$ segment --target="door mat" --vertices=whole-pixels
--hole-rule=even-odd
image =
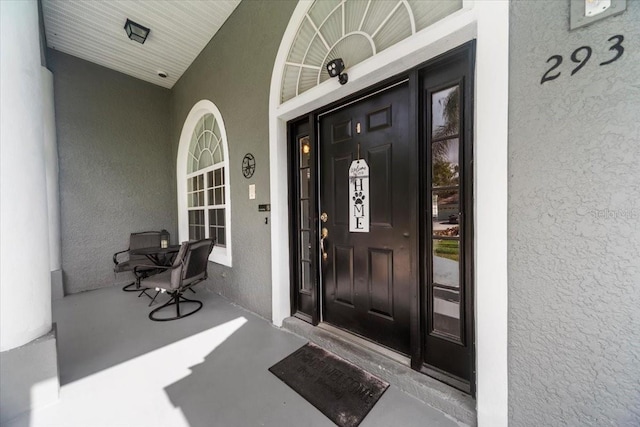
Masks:
[[[341,427],[357,427],[389,386],[388,383],[374,376],[351,363],[313,344],[309,343],[269,368],[270,371],[308,401],[336,424]]]

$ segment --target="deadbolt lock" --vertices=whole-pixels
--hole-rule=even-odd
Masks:
[[[320,217],[320,220],[324,223],[326,223],[328,219],[328,215],[324,212],[323,212]]]

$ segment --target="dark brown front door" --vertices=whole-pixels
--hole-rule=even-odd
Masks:
[[[410,354],[410,307],[416,283],[415,270],[412,266],[415,256],[416,224],[411,218],[416,196],[415,177],[411,179],[411,145],[409,136],[409,91],[407,81],[319,116],[320,184],[320,212],[326,213],[326,221],[319,224],[327,233],[323,243],[326,257],[321,257],[321,274],[323,285],[323,320],[402,353]],[[350,210],[349,167],[357,159],[365,159],[369,168],[369,232],[350,232],[349,223]]]

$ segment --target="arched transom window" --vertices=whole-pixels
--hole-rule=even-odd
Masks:
[[[329,79],[326,64],[333,59],[342,58],[347,69],[359,63],[423,29],[462,8],[462,0],[316,0],[306,14],[288,54],[283,75],[281,101],[284,102]]]
[[[185,121],[179,147],[177,168],[178,176],[179,228],[181,240],[199,240],[205,238],[214,238],[216,243],[210,258],[212,261],[231,266],[231,245],[228,155],[226,135],[221,114],[214,104],[204,99],[196,104]]]

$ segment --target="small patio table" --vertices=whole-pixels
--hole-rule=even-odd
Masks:
[[[171,245],[165,248],[157,247],[152,247],[133,249],[129,253],[136,255],[144,255],[152,262],[156,265],[161,266],[167,266],[171,264],[177,253],[180,249],[181,245]]]

